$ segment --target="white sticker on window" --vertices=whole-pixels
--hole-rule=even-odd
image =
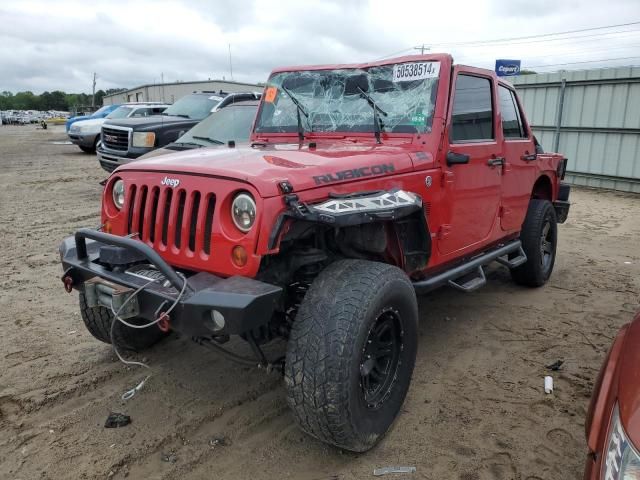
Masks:
[[[210,100],[214,100],[221,101],[222,99],[222,97],[213,95],[209,97]]]
[[[413,62],[415,63],[395,64],[393,71],[393,82],[398,82],[411,81],[438,77],[439,74],[440,62]]]

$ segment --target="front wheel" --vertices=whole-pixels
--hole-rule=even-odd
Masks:
[[[520,238],[522,243],[522,247],[527,257],[527,261],[522,265],[511,270],[512,278],[516,283],[532,287],[539,287],[546,283],[552,272],[555,262],[558,230],[555,211],[552,204],[547,200],[531,199],[522,229]]]
[[[416,358],[418,313],[415,291],[406,274],[396,267],[381,263],[359,260],[343,260],[334,263],[320,273],[304,297],[292,329],[287,350],[285,373],[288,402],[299,424],[303,430],[322,441],[347,450],[361,452],[368,450],[380,440],[392,424],[402,405],[408,390]]]

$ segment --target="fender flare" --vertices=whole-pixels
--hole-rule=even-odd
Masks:
[[[303,221],[336,228],[346,227],[393,220],[396,235],[402,251],[404,269],[408,274],[425,267],[429,259],[431,251],[431,236],[425,216],[421,197],[415,193],[396,189],[388,191],[360,192],[349,194],[330,194],[328,199],[320,203],[310,204],[300,201],[296,194],[283,195],[287,209],[279,215],[269,236],[268,245],[269,250],[275,248],[286,221],[291,219]]]

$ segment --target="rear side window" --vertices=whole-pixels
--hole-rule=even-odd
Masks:
[[[508,139],[511,138],[524,138],[525,136],[524,129],[522,124],[514,95],[510,90],[502,86],[498,86],[500,109],[502,120],[502,126],[504,137]]]
[[[453,142],[476,141],[485,141],[494,139],[493,126],[493,111],[491,89],[491,83],[489,79],[467,75],[458,75],[456,80],[454,98],[452,118],[452,131],[451,138]]]

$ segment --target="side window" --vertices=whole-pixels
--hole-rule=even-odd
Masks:
[[[524,138],[524,130],[521,124],[520,117],[515,100],[511,91],[505,87],[499,86],[498,90],[499,94],[500,111],[502,118],[502,127],[505,139],[514,138]]]
[[[133,117],[145,117],[149,115],[149,113],[150,109],[146,108],[138,108],[140,109],[136,109],[136,110],[132,116]]]
[[[456,81],[452,117],[452,129],[451,140],[455,142],[477,140],[494,140],[492,99],[491,90],[491,83],[490,79],[466,75],[458,75]]]

